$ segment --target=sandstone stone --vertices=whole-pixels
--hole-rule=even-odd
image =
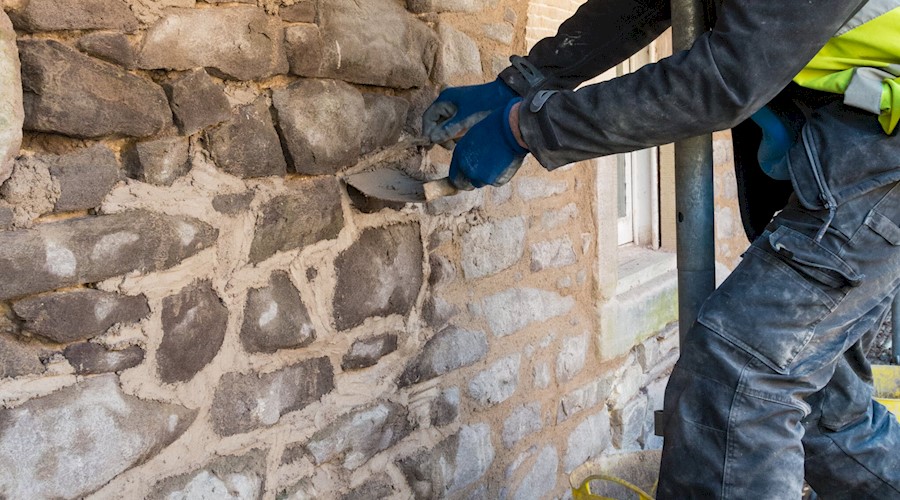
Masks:
[[[438,427],[448,425],[454,422],[459,417],[460,395],[459,388],[453,387],[442,391],[432,404],[430,411],[431,425]]]
[[[372,500],[390,498],[398,493],[394,488],[392,480],[387,474],[382,474],[367,479],[362,486],[353,489],[345,495],[341,496],[341,500]]]
[[[60,185],[60,195],[55,204],[55,211],[59,212],[91,209],[99,206],[103,200],[119,179],[118,164],[114,154],[108,147],[99,144],[94,146],[64,155],[49,155],[42,159],[48,164],[51,177]]]
[[[283,176],[286,172],[287,164],[265,98],[259,98],[255,103],[238,108],[231,120],[209,130],[206,136],[210,151],[216,164],[227,173],[244,178],[260,177],[270,175]]]
[[[119,350],[110,350],[98,344],[88,342],[69,345],[63,352],[63,355],[75,369],[75,373],[79,375],[87,375],[121,371],[138,365],[144,360],[144,350],[138,346],[132,346]]]
[[[584,368],[588,346],[588,338],[586,334],[576,337],[571,337],[564,340],[562,347],[557,357],[556,370],[557,379],[561,382],[567,382],[573,379]]]
[[[514,394],[518,385],[518,374],[522,355],[515,354],[501,359],[495,362],[487,369],[477,374],[471,381],[468,387],[470,396],[482,406],[493,406],[503,402]]]
[[[473,13],[482,11],[497,6],[498,0],[407,0],[407,6],[410,11],[417,13],[440,12],[462,12]]]
[[[366,124],[363,131],[362,144],[362,151],[366,153],[385,146],[395,144],[398,140],[409,109],[409,102],[402,98],[375,94],[364,93]]]
[[[482,79],[482,65],[478,45],[467,35],[445,22],[441,22],[436,29],[441,42],[441,48],[439,53],[436,71],[438,81],[448,83],[467,78]]]
[[[315,433],[307,443],[305,447],[316,465],[336,461],[340,461],[344,468],[355,470],[378,453],[392,446],[407,436],[413,428],[408,419],[408,411],[403,407],[393,402],[381,402],[372,406],[352,412],[339,418],[327,427]]]
[[[483,309],[490,328],[496,336],[501,337],[509,335],[521,330],[532,323],[544,321],[568,313],[574,306],[574,298],[561,296],[551,291],[529,288],[516,288],[494,294],[483,299]]]
[[[452,326],[438,333],[425,344],[418,356],[411,360],[398,381],[399,387],[405,387],[434,378],[466,366],[472,365],[486,356],[488,349],[487,340],[484,333],[465,330]]]
[[[273,91],[273,104],[278,114],[278,125],[288,153],[292,169],[297,173],[310,174],[334,174],[340,168],[354,164],[360,155],[366,112],[365,102],[360,92],[346,83],[330,80],[301,80],[283,89]],[[310,127],[310,123],[315,123],[316,127]]]
[[[207,9],[172,9],[146,33],[138,61],[139,67],[145,69],[162,69],[183,70],[204,67],[218,76],[238,80],[256,80],[287,72],[288,67],[282,43],[282,31],[279,19],[265,15],[264,11],[254,6],[235,6]]]
[[[315,0],[301,0],[293,5],[280,7],[279,16],[285,21],[290,22],[313,23],[315,22],[317,9]]]
[[[251,191],[241,193],[223,194],[215,196],[212,201],[213,208],[217,211],[226,215],[235,216],[248,209],[254,197],[254,193]]]
[[[563,471],[567,474],[590,459],[599,455],[610,445],[610,422],[608,413],[604,410],[584,419],[573,431],[568,437]]]
[[[27,32],[73,30],[105,29],[127,31],[133,31],[140,25],[125,0],[27,0],[17,9],[10,10],[10,15],[16,28]]]
[[[71,291],[30,297],[13,303],[13,310],[24,322],[23,326],[27,331],[58,343],[66,343],[89,338],[102,334],[111,326],[118,323],[134,323],[151,313],[145,296],[128,296],[91,289],[82,289]]]
[[[175,180],[189,172],[191,167],[189,156],[189,142],[187,137],[172,137],[140,142],[135,144],[122,153],[130,176],[141,181],[160,186],[171,186]]]
[[[458,433],[444,440],[432,449],[422,451],[409,457],[399,460],[397,464],[403,473],[416,498],[446,498],[472,484],[482,477],[494,461],[495,452],[490,437],[490,426],[486,424],[477,424],[462,427]]]
[[[206,127],[218,124],[231,118],[231,107],[222,86],[214,81],[203,68],[191,70],[164,85],[169,98],[176,124],[183,135],[191,135]]]
[[[574,248],[570,239],[567,237],[553,240],[535,243],[531,245],[531,271],[537,272],[547,269],[565,267],[576,263],[577,259]]]
[[[12,25],[6,14],[0,10],[0,185],[11,175],[13,161],[18,154],[22,138],[22,127],[24,120],[24,114],[22,98],[21,70],[15,33]]]
[[[131,74],[116,66],[84,55],[58,42],[50,40],[20,40],[19,47],[22,65],[22,82],[24,90],[25,129],[88,138],[112,135],[143,137],[155,134],[171,123],[171,113],[163,89],[149,79]]]
[[[253,373],[244,374],[236,373],[228,373],[223,376],[216,390],[210,413],[210,418],[214,429],[220,436],[228,436],[275,424],[283,414],[301,409],[318,400],[334,388],[333,369],[327,356],[303,361],[267,374]]]
[[[160,481],[147,498],[154,499],[186,500],[190,499],[207,500],[261,500],[265,489],[266,469],[266,453],[262,450],[254,450],[243,455],[221,457],[205,465],[201,469]]]
[[[136,66],[136,62],[137,52],[135,47],[125,34],[117,32],[93,32],[85,35],[78,39],[77,43],[77,47],[81,50],[94,57],[131,69]]]
[[[340,254],[335,261],[337,276],[334,299],[335,324],[339,330],[346,330],[360,325],[368,318],[374,316],[407,315],[414,305],[423,281],[422,262],[424,258],[418,224],[396,224],[387,227],[366,229],[352,246]]]
[[[6,300],[62,287],[94,282],[131,272],[153,272],[170,267],[214,243],[218,235],[217,230],[197,219],[162,215],[144,211],[130,211],[123,213],[43,224],[34,229],[0,232],[0,300]]]
[[[559,476],[559,459],[556,449],[552,446],[545,446],[541,451],[531,468],[524,476],[524,479],[520,482],[511,498],[518,500],[538,500],[549,497],[556,488],[557,481]]]
[[[16,474],[0,474],[0,490],[10,498],[74,498],[87,496],[124,471],[147,460],[178,438],[193,423],[196,413],[181,406],[145,401],[123,393],[114,374],[85,379],[72,386],[43,397],[33,399],[16,408],[0,410],[0,421],[5,422],[0,432],[0,470],[16,470]]]
[[[40,347],[37,343],[18,338],[8,333],[0,332],[0,380],[10,377],[43,373],[45,368],[40,359],[45,350]],[[4,318],[0,318],[1,323]]]
[[[523,255],[526,226],[524,217],[516,217],[507,219],[489,222],[472,228],[462,236],[462,267],[467,279],[473,279],[495,274],[514,265]]]
[[[557,418],[558,423],[563,421],[576,414],[605,402],[609,396],[612,390],[613,382],[607,378],[599,378],[563,396],[561,399],[559,412]]]
[[[250,290],[247,298],[243,325],[240,335],[242,344],[247,351],[253,353],[258,352],[273,353],[280,349],[296,348],[308,345],[315,340],[316,332],[310,320],[308,312],[300,297],[300,293],[292,283],[288,274],[284,272],[276,272],[271,277],[269,286]]]
[[[504,422],[502,434],[502,440],[505,447],[510,449],[515,447],[518,442],[530,435],[539,432],[542,428],[541,408],[540,403],[534,402],[517,408],[511,412]]]
[[[191,379],[214,358],[222,344],[228,319],[228,311],[218,296],[208,283],[199,283],[183,290],[177,295],[164,298],[162,305],[162,321],[163,337],[157,353],[158,372],[161,380],[166,383],[183,382]]]
[[[384,334],[373,337],[359,340],[354,342],[349,352],[343,356],[341,366],[344,371],[355,370],[374,366],[384,356],[393,352],[397,349],[398,338],[396,334]]]
[[[322,240],[336,238],[344,224],[338,181],[331,177],[316,177],[291,183],[292,192],[275,198],[267,202],[261,207],[249,256],[250,263],[258,263],[274,255],[278,252],[298,249]]]

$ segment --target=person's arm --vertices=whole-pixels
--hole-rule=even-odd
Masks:
[[[782,90],[858,8],[865,0],[774,0],[738,1],[725,1],[713,30],[700,36],[691,49],[642,68],[634,73],[574,91],[565,90],[550,94],[532,89],[518,110],[521,133],[529,149],[544,167],[550,169],[581,160],[651,147],[702,134],[729,128],[743,121]]]

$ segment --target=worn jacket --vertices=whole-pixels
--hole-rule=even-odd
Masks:
[[[691,48],[617,79],[573,90],[580,84],[616,65],[661,34],[671,23],[670,4],[665,0],[588,0],[559,30],[557,35],[540,41],[526,57],[528,72],[519,63],[501,73],[501,78],[525,98],[519,115],[522,134],[533,155],[547,169],[591,158],[652,147],[711,132],[733,128],[744,224],[751,239],[757,235],[793,190],[808,209],[831,209],[853,196],[900,179],[900,137],[884,133],[874,115],[847,107],[832,95],[801,89],[790,82],[827,42],[867,2],[863,0],[723,0],[710,7],[716,19],[712,29],[699,37]],[[779,103],[802,116],[803,140],[789,152],[790,182],[767,179],[755,163],[760,132],[747,118],[768,103]]]

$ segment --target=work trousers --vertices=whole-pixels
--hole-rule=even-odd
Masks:
[[[735,499],[799,499],[805,479],[822,499],[900,499],[900,427],[895,417],[873,399],[872,374],[864,353],[881,326],[900,283],[900,185],[895,182],[846,201],[833,212],[807,210],[794,198],[751,246],[734,272],[707,300],[686,339],[666,391],[664,409],[664,442],[658,499],[718,498]]]

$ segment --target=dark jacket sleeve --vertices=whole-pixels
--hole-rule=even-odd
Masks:
[[[540,83],[529,82],[518,69],[510,66],[499,75],[505,82],[522,95],[538,89],[572,89],[620,63],[654,40],[670,26],[670,15],[669,0],[590,0],[579,8],[575,14],[561,25],[556,36],[545,38],[536,44],[525,59],[542,75]]]
[[[713,30],[700,36],[690,50],[680,52],[657,63],[645,66],[634,73],[574,91],[564,90],[548,96],[546,91],[531,90],[520,108],[520,128],[530,150],[544,167],[550,169],[581,160],[651,147],[702,134],[730,128],[744,120],[779,93],[857,9],[865,0],[774,0],[740,1],[724,1]]]

